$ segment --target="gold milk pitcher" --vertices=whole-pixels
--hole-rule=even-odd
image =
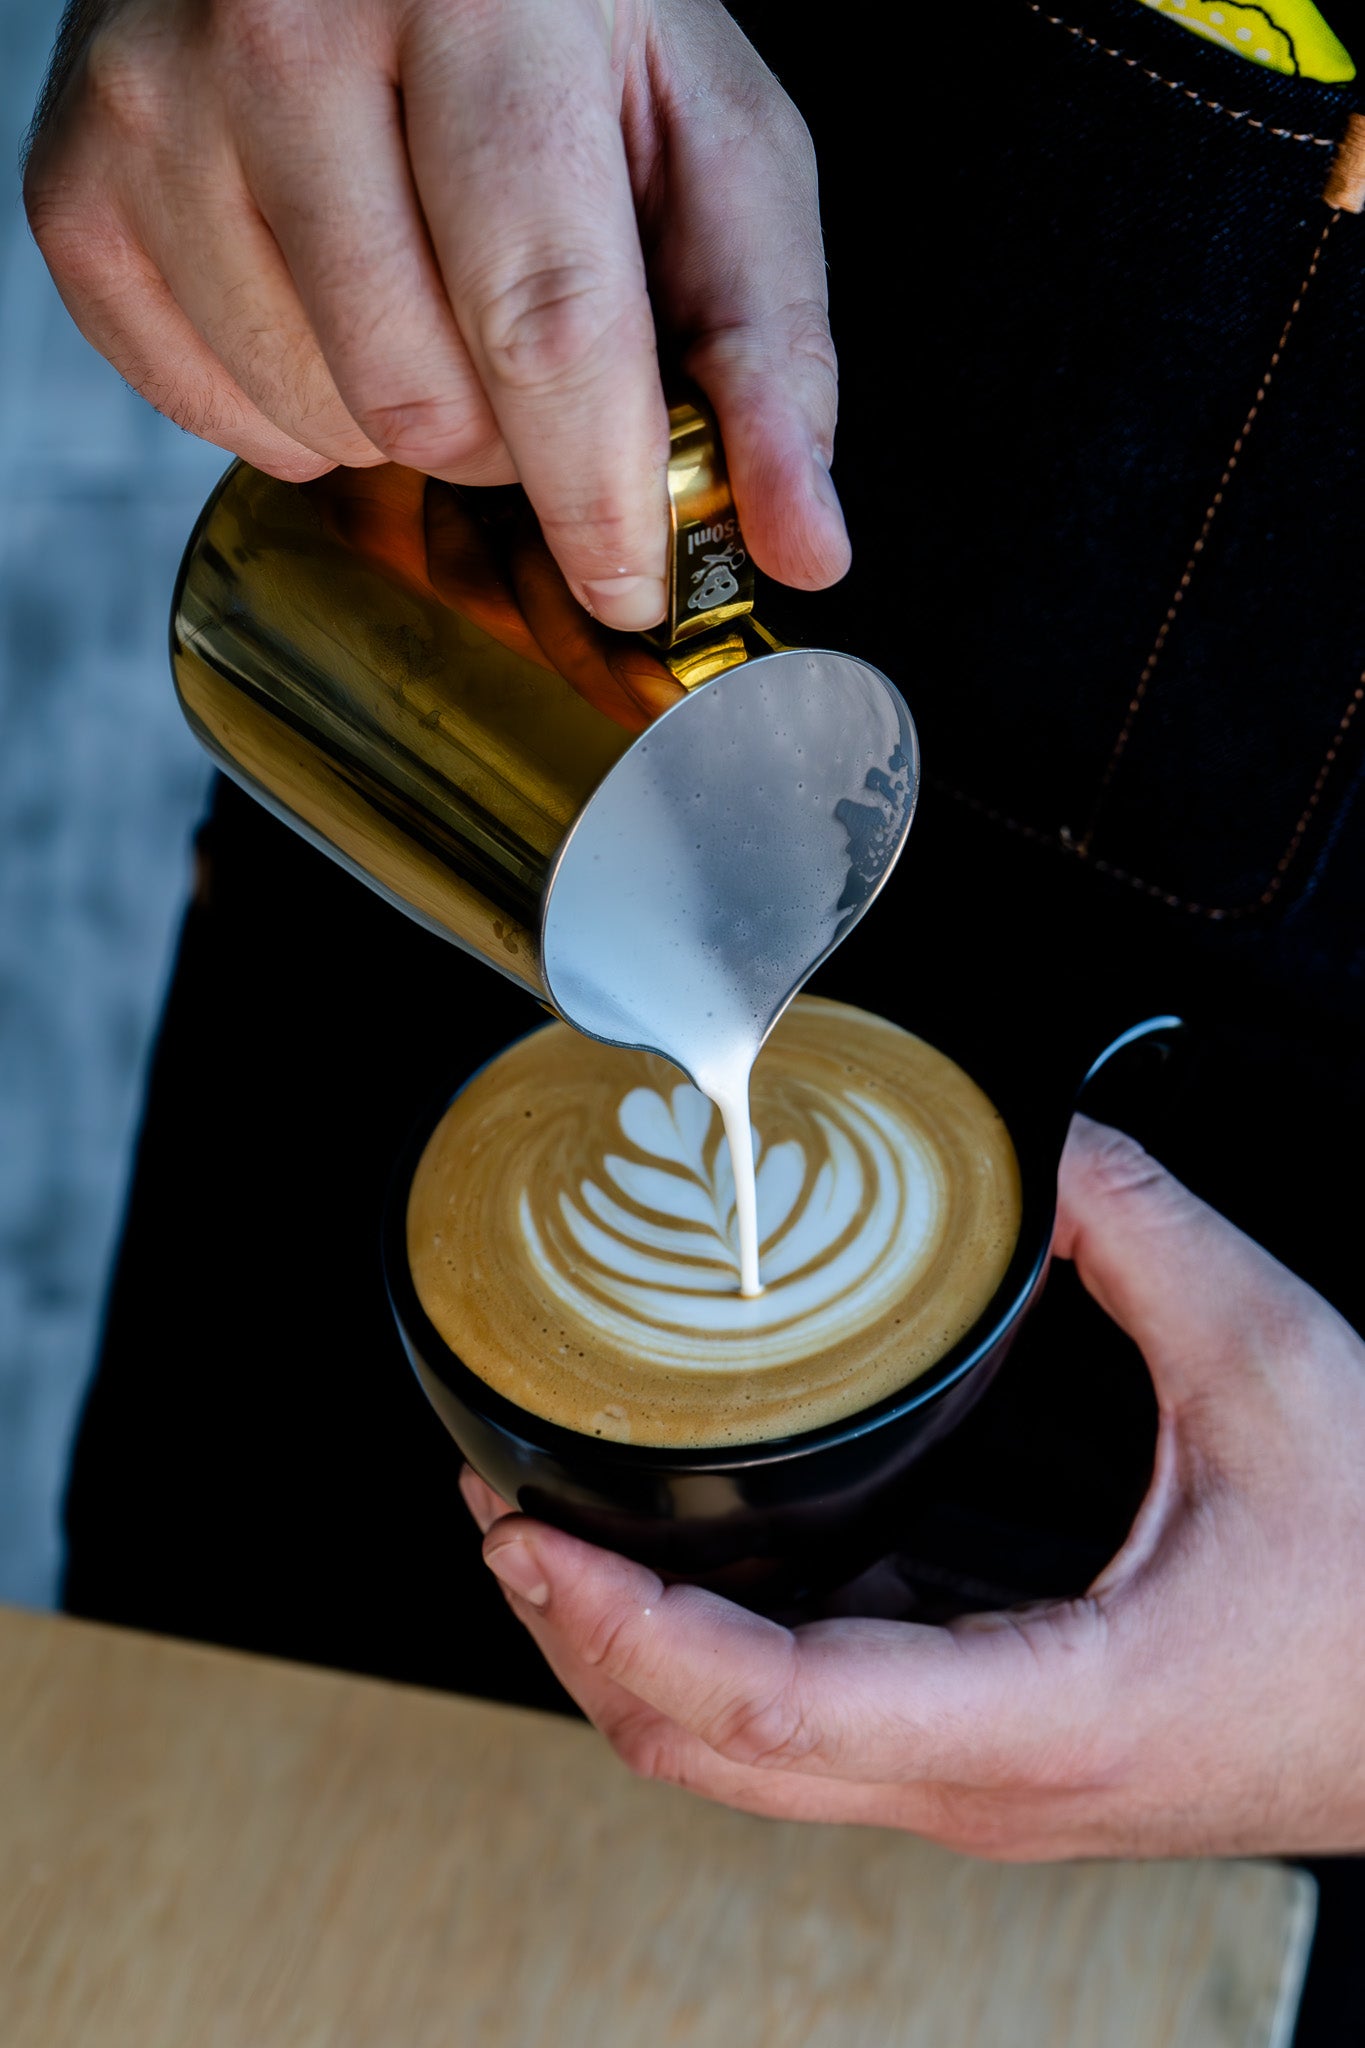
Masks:
[[[619,635],[597,625],[573,600],[520,489],[459,489],[398,466],[332,473],[304,486],[278,482],[239,462],[227,471],[192,533],[175,591],[171,635],[175,682],[188,724],[222,768],[286,822],[420,922],[481,958],[595,1037],[662,1051],[698,1079],[687,1045],[741,1011],[761,1039],[802,981],[869,906],[899,854],[913,815],[920,773],[915,729],[899,693],[881,672],[845,654],[780,646],[754,617],[754,583],[713,423],[696,405],[672,408],[668,484],[672,521],[669,620],[654,636]]]

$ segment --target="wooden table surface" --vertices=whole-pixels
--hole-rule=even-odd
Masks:
[[[669,2048],[1157,2048],[1279,2048],[1287,2039],[1311,1930],[1314,1887],[1301,1875],[1254,1863],[999,1868],[964,1860],[895,1833],[758,1821],[631,1779],[591,1730],[556,1719],[12,1610],[0,1610],[0,2042],[9,2048]]]

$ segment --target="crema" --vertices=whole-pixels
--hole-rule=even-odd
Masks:
[[[1019,1229],[1021,1185],[1005,1123],[976,1084],[946,1056],[889,1022],[838,1003],[802,997],[778,1023],[754,1070],[751,1102],[763,1292],[742,1295],[734,1175],[719,1112],[661,1057],[605,1046],[553,1024],[512,1046],[475,1077],[449,1107],[418,1164],[407,1207],[408,1254],[419,1299],[441,1337],[471,1370],[524,1409],[566,1427],[618,1441],[685,1448],[770,1440],[843,1418],[902,1388],[937,1361],[976,1321],[1003,1279]]]

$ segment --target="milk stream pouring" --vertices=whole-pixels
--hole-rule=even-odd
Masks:
[[[753,616],[753,582],[712,422],[691,404],[673,408],[668,482],[672,516],[670,618],[656,636],[621,636],[594,625],[573,601],[519,491],[462,491],[394,466],[285,485],[237,462],[218,485],[190,540],[175,593],[171,638],[175,681],[188,723],[222,768],[276,814],[409,914],[527,988],[576,1028],[610,1043],[662,1052],[720,1107],[734,1167],[743,1292],[759,1287],[747,1078],[766,1035],[799,986],[868,909],[900,852],[914,812],[920,770],[915,730],[901,695],[880,671],[846,654],[778,645]]]

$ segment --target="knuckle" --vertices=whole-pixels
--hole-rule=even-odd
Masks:
[[[809,126],[788,93],[778,85],[763,111],[763,132],[771,145],[784,159],[796,175],[809,183],[811,203],[816,204],[817,158],[814,143]]]
[[[135,389],[155,411],[189,433],[226,448],[240,442],[248,429],[245,408],[240,401],[235,402],[228,394],[202,387],[192,388],[168,374],[164,366],[157,362],[130,379]]]
[[[705,1797],[715,1797],[715,1792],[704,1766],[700,1766],[686,1737],[655,1717],[653,1724],[620,1732],[611,1738],[613,1750],[633,1776],[652,1783],[665,1785]],[[743,1804],[731,1792],[726,1803]]]
[[[41,253],[58,282],[77,291],[96,286],[107,277],[109,259],[117,243],[109,228],[82,201],[81,195],[61,181],[31,169],[24,182],[23,198],[30,229]]]
[[[703,1734],[709,1745],[731,1761],[759,1768],[783,1768],[810,1758],[817,1744],[802,1714],[793,1689],[789,1683],[770,1697],[726,1703],[711,1718]]]
[[[79,214],[81,180],[67,136],[48,125],[34,131],[23,165],[21,190],[23,203],[30,227],[41,246],[50,223],[70,213]]]
[[[481,352],[491,375],[511,391],[533,392],[570,383],[600,367],[610,341],[636,295],[632,289],[604,274],[599,265],[587,260],[568,260],[532,268],[486,297],[473,315]]]
[[[667,1726],[655,1715],[636,1714],[626,1718],[605,1732],[615,1753],[632,1775],[651,1782],[678,1783],[682,1775],[676,1745]]]
[[[760,63],[730,73],[721,87],[718,110],[726,139],[747,144],[755,142],[779,155],[803,155],[813,176],[816,159],[810,131],[794,100],[767,66]]]
[[[297,443],[262,417],[238,390],[197,380],[190,386],[158,364],[140,369],[132,360],[136,345],[130,343],[127,351],[116,341],[112,350],[115,360],[128,359],[132,385],[153,409],[189,433],[241,455],[267,474],[289,483],[310,483],[336,466],[335,460]]]
[[[959,1854],[997,1862],[1033,1861],[1048,1853],[1047,1841],[1060,1842],[1063,1825],[1069,1826],[1074,1816],[1069,1802],[1062,1808],[1049,1793],[1039,1797],[1027,1788],[997,1788],[968,1784],[932,1782],[911,1785],[890,1803],[888,1821]],[[1092,1811],[1092,1802],[1086,1800],[1086,1811]]]
[[[643,570],[640,522],[627,508],[603,496],[585,499],[561,509],[541,509],[540,521],[544,537],[559,561],[573,561],[577,572],[589,577],[617,573],[623,565],[639,564]]]
[[[737,375],[744,385],[785,386],[794,395],[827,463],[832,455],[838,400],[838,361],[824,299],[810,293],[773,304],[750,317],[717,326],[692,342],[684,355],[685,374],[705,387],[731,382]]]
[[[765,65],[729,76],[723,83],[715,110],[715,138],[731,161],[739,152],[756,172],[770,181],[776,171],[784,205],[807,220],[819,236],[819,177],[817,153],[812,133],[798,106]]]
[[[1139,1193],[1166,1185],[1169,1179],[1164,1170],[1132,1137],[1108,1125],[1085,1121],[1073,1126],[1073,1142],[1078,1146],[1084,1170],[1099,1194],[1118,1197]]]
[[[263,323],[253,294],[247,290],[236,305],[231,291],[221,301],[223,319],[212,327],[207,339],[245,399],[280,436],[299,447],[303,460],[320,455],[326,467],[336,460],[352,466],[367,466],[382,459],[347,412],[338,395],[311,331],[286,319],[270,326]]]
[[[444,473],[485,462],[498,446],[497,430],[483,411],[458,398],[430,397],[358,407],[353,416],[364,435],[388,460],[423,471]]]
[[[95,33],[86,51],[83,84],[84,112],[123,149],[147,150],[155,146],[164,135],[170,122],[171,105],[165,78],[149,47],[112,25]]]
[[[286,453],[257,458],[254,465],[282,481],[301,484],[314,481],[336,468],[337,464],[334,460],[304,448],[299,448],[296,454]]]
[[[636,1619],[636,1611],[628,1605],[614,1604],[595,1617],[577,1647],[585,1662],[592,1667],[605,1668],[616,1678],[626,1679],[633,1657],[632,1626]]]
[[[252,93],[273,98],[315,68],[323,53],[315,32],[311,37],[307,9],[296,0],[213,0],[208,10],[209,34],[216,48],[226,54],[238,82]]]

